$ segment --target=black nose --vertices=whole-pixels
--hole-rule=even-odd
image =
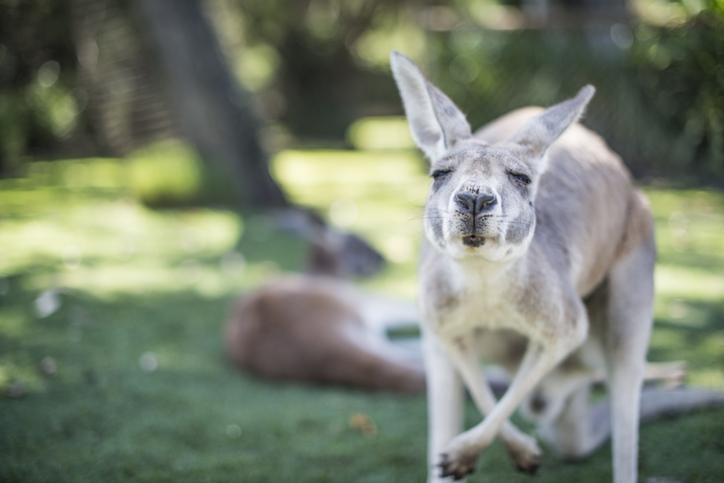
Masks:
[[[455,198],[458,205],[458,209],[462,212],[466,213],[471,212],[474,214],[482,213],[491,209],[495,205],[497,201],[495,196],[491,194],[483,194],[475,195],[463,192],[456,194]]]

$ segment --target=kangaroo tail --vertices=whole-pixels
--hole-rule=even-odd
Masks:
[[[704,390],[680,388],[670,390],[644,389],[641,394],[640,417],[642,422],[685,413],[707,408],[724,407],[724,393]]]

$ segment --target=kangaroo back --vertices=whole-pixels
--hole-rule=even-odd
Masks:
[[[233,360],[241,366],[261,376],[273,378],[348,385],[366,389],[381,389],[406,392],[422,392],[425,386],[425,376],[421,365],[411,362],[401,350],[388,342],[366,324],[351,286],[345,282],[330,278],[304,275],[277,280],[241,300],[231,315],[226,328],[226,344]]]

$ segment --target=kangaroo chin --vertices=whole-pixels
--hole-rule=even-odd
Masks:
[[[463,244],[467,246],[476,248],[481,246],[485,244],[485,238],[481,236],[473,235],[464,235],[462,239]]]
[[[634,483],[637,479],[639,407],[646,402],[645,418],[665,406],[682,410],[723,403],[721,394],[691,393],[687,403],[658,405],[640,397],[652,320],[655,248],[652,216],[643,192],[635,188],[623,163],[598,136],[577,123],[596,89],[585,85],[575,97],[547,109],[529,108],[514,111],[473,133],[464,115],[443,92],[427,81],[420,69],[404,55],[392,52],[391,63],[413,138],[430,162],[431,184],[424,215],[426,239],[419,270],[419,300],[429,400],[429,482],[462,478],[473,471],[479,456],[499,435],[518,469],[535,473],[542,455],[535,439],[521,432],[508,419],[518,406],[539,425],[540,433],[557,453],[569,459],[588,455],[612,435],[614,482]],[[503,397],[497,402],[480,366],[480,358],[501,363],[514,377]],[[485,418],[476,426],[462,433],[463,383]],[[600,374],[605,374],[611,402],[589,408],[589,388]]]

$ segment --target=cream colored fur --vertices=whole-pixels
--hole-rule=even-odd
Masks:
[[[519,469],[532,472],[538,468],[541,452],[535,439],[519,431],[508,419],[517,408],[539,424],[541,434],[552,449],[568,459],[588,455],[612,433],[614,482],[636,482],[639,412],[641,404],[641,388],[652,321],[654,246],[653,222],[645,196],[634,185],[626,168],[600,137],[576,123],[595,91],[588,85],[575,97],[549,109],[529,108],[512,112],[473,134],[463,114],[443,93],[427,81],[417,66],[403,54],[392,53],[392,69],[416,143],[429,158],[433,180],[425,211],[426,239],[419,273],[419,300],[428,380],[430,481],[458,479],[472,472],[479,456],[499,435]],[[503,397],[497,402],[481,370],[480,359],[501,363],[515,377]],[[476,426],[462,433],[463,382],[485,418]],[[611,402],[591,408],[587,403],[591,382],[604,372]],[[717,400],[704,397],[696,400],[701,405]],[[664,412],[660,407],[644,416]]]

